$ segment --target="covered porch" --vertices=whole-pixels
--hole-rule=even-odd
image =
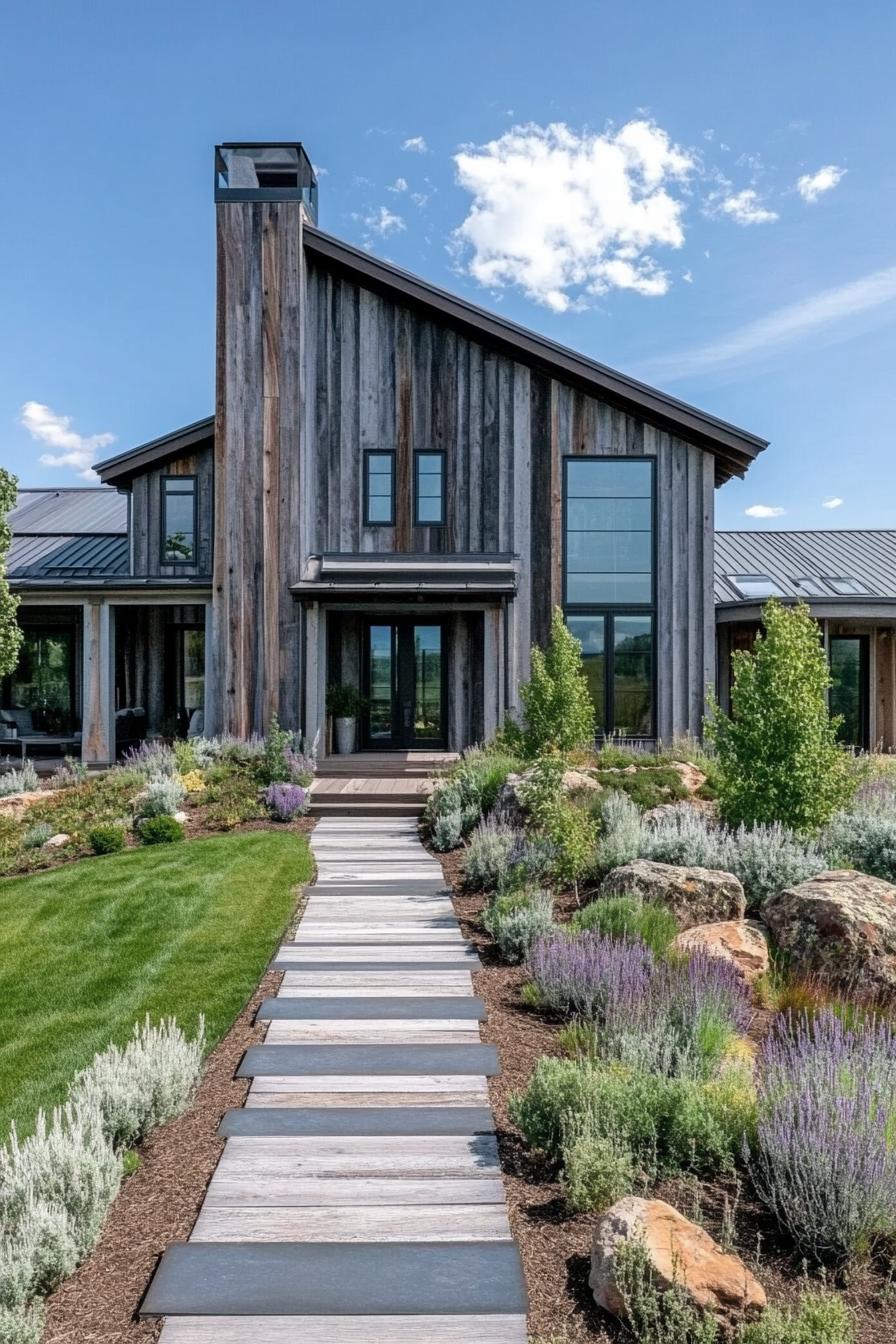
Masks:
[[[18,618],[24,638],[17,668],[0,686],[0,759],[13,766],[28,757],[39,769],[72,754],[88,765],[106,766],[147,738],[186,736],[190,732],[201,732],[207,691],[210,600],[197,600],[197,593],[131,591],[60,594],[23,592]]]

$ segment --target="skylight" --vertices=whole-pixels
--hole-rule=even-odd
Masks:
[[[868,592],[867,586],[852,577],[838,576],[830,577],[825,575],[825,581],[835,593],[841,595],[864,594]]]
[[[812,577],[802,577],[794,580],[795,587],[803,594],[809,596],[824,596],[828,595],[828,591],[820,579]]]
[[[727,575],[729,580],[745,598],[764,598],[782,595],[782,590],[769,576],[758,574],[749,574],[747,575]]]

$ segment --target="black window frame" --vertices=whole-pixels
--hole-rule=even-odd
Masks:
[[[414,527],[445,527],[447,522],[446,511],[446,450],[424,448],[415,450],[413,469],[414,473],[413,488],[414,498],[413,517]],[[421,519],[419,507],[421,497],[419,488],[420,478],[420,462],[423,457],[438,457],[440,461],[440,477],[441,487],[439,499],[440,505],[440,515],[438,519]]]
[[[198,475],[192,474],[165,474],[160,479],[161,513],[160,522],[160,563],[164,566],[176,566],[197,567],[199,562],[198,554],[199,548],[198,521]],[[193,553],[190,559],[173,559],[168,557],[166,544],[168,535],[167,522],[168,482],[183,484],[191,483],[193,510],[192,534],[193,538]],[[185,494],[187,490],[171,492]]]
[[[396,451],[392,449],[369,448],[364,450],[363,457],[363,525],[367,527],[394,527],[396,522]],[[391,491],[390,502],[390,516],[388,520],[370,518],[370,459],[375,456],[390,458]]]
[[[615,677],[615,640],[614,619],[618,616],[648,616],[651,622],[650,711],[650,733],[626,734],[626,738],[647,741],[656,739],[658,699],[657,579],[658,513],[656,458],[645,454],[567,454],[562,457],[562,486],[561,539],[562,592],[564,617],[589,617],[603,620],[604,642],[604,715],[606,723],[598,729],[598,737],[608,739],[615,734],[615,707],[613,690]],[[646,603],[614,602],[586,603],[570,603],[567,598],[568,464],[585,461],[595,463],[630,462],[646,462],[650,466],[651,574],[651,601]]]

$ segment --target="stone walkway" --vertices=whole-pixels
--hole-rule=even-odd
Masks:
[[[483,1004],[473,996],[471,971],[480,965],[473,949],[462,938],[438,863],[421,847],[413,820],[323,819],[310,837],[318,871],[295,942],[282,946],[273,966],[286,972],[277,997],[264,1002],[258,1016],[269,1023],[264,1044],[249,1048],[237,1072],[252,1079],[245,1108],[227,1113],[220,1128],[227,1141],[190,1239],[164,1253],[140,1314],[166,1317],[162,1344],[526,1344],[526,1297],[519,1256],[510,1235],[486,1080],[499,1069],[494,1048],[479,1041]]]

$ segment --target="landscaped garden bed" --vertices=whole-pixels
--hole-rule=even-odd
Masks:
[[[889,761],[851,758],[837,747],[824,700],[826,671],[817,637],[803,615],[772,609],[754,661],[741,660],[739,716],[711,727],[718,751],[708,754],[691,742],[657,753],[583,747],[593,733],[575,652],[559,629],[524,693],[524,722],[460,762],[431,800],[423,831],[442,857],[461,921],[485,962],[475,987],[489,1009],[483,1032],[500,1050],[502,1075],[490,1081],[512,1221],[527,1272],[533,1336],[553,1344],[623,1337],[647,1344],[703,1344],[728,1338],[747,1344],[878,1344],[896,1329],[893,1252],[896,1247],[896,1010],[896,781]],[[651,784],[673,768],[688,796],[658,800]],[[749,702],[761,690],[761,715]]]

